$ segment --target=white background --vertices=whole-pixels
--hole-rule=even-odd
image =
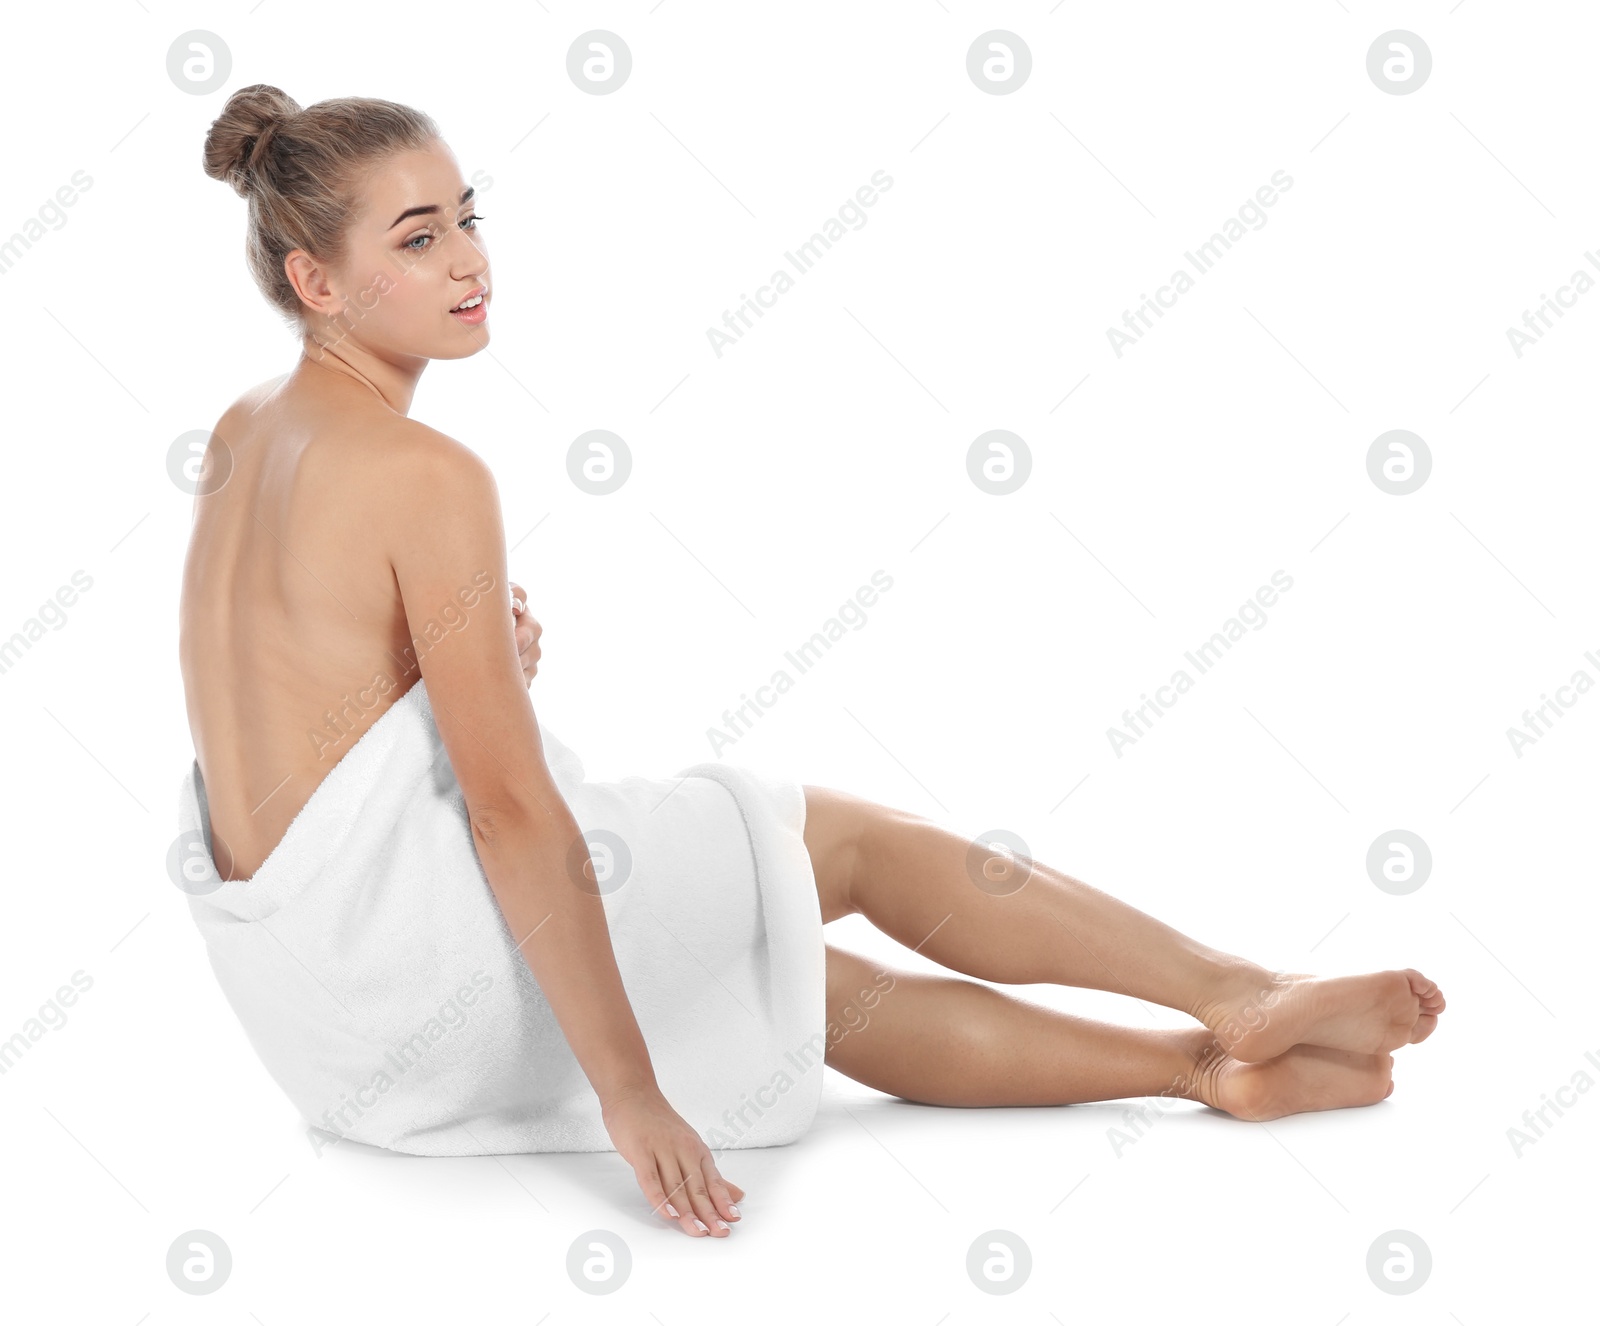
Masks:
[[[77,970],[94,985],[3,1077],[5,1317],[138,1323],[504,1320],[687,1321],[825,1309],[846,1322],[1124,1319],[1489,1322],[1595,1306],[1577,1267],[1592,1244],[1598,1091],[1517,1154],[1506,1131],[1582,1070],[1600,1082],[1593,954],[1595,690],[1518,757],[1506,732],[1600,651],[1592,568],[1597,465],[1591,396],[1600,296],[1592,292],[1519,358],[1505,333],[1600,250],[1593,158],[1595,14],[1580,4],[939,4],[440,6],[142,2],[8,13],[0,239],[18,229],[79,169],[94,185],[0,280],[7,400],[0,639],[82,569],[94,585],[0,680],[8,762],[9,917],[0,938],[0,1038],[20,1030]],[[1223,949],[1296,972],[1420,967],[1450,999],[1436,1037],[1396,1053],[1396,1093],[1383,1105],[1248,1125],[1185,1103],[1119,1157],[1107,1139],[1124,1105],[973,1111],[907,1105],[830,1073],[816,1126],[793,1147],[725,1154],[723,1171],[749,1191],[732,1239],[692,1241],[653,1218],[615,1153],[422,1161],[349,1145],[318,1156],[225,1005],[165,858],[190,745],[176,656],[176,604],[192,501],[167,478],[166,450],[297,353],[242,263],[244,203],[200,169],[205,130],[233,89],[263,80],[299,100],[379,95],[432,113],[481,195],[497,300],[489,353],[429,369],[412,414],[474,446],[499,476],[513,571],[545,629],[535,709],[598,778],[665,774],[712,755],[706,732],[881,568],[895,581],[854,631],[722,757],[913,810],[963,833],[1017,832],[1038,856]],[[705,333],[881,168],[895,183],[847,236],[720,360]],[[1280,569],[1295,582],[1254,630],[1120,758],[1106,733]],[[1294,187],[1120,359],[1105,334],[1280,169]],[[597,499],[568,481],[566,448],[593,427],[620,433],[635,461],[627,486]],[[197,1227],[227,1240],[235,1266],[216,1295],[187,1297],[165,1275],[168,1244]],[[581,1294],[565,1274],[568,1245],[597,1227],[628,1241],[633,1276],[608,1299]],[[566,76],[567,47],[594,27],[622,35],[635,63],[620,91],[588,96]],[[981,1294],[965,1273],[968,1245],[997,1228],[1027,1241],[1034,1272],[1011,1296]],[[1364,1269],[1369,1244],[1393,1228],[1426,1240],[1434,1270],[1414,1295],[1381,1294]],[[966,75],[967,47],[995,27],[1026,41],[1034,69],[1018,92],[989,96]],[[1434,69],[1418,92],[1387,95],[1366,74],[1368,46],[1396,27],[1426,40]],[[196,27],[225,40],[234,64],[222,89],[197,97],[167,78],[168,46]],[[1394,497],[1368,478],[1368,447],[1397,427],[1426,440],[1433,470],[1419,491]],[[969,481],[967,447],[996,427],[1026,440],[1032,476],[1005,498]],[[1367,848],[1396,827],[1429,843],[1433,874],[1406,897],[1373,886]],[[1184,1026],[1182,1014],[1109,994],[1033,985],[1011,993],[1133,1026]],[[852,916],[827,937],[912,971],[933,968]]]

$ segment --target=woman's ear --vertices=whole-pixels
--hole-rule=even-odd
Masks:
[[[343,301],[330,287],[326,269],[303,249],[295,249],[285,256],[284,265],[286,278],[303,304],[313,311],[329,317],[341,312]]]

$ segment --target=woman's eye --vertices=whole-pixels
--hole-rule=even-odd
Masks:
[[[429,241],[433,237],[429,234],[425,233],[413,237],[402,246],[408,249],[420,252],[423,245],[418,241]],[[477,228],[476,223],[485,220],[487,218],[474,214],[464,219],[460,224],[463,228],[473,230]]]

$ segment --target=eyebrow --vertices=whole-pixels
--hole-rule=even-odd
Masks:
[[[401,213],[388,229],[391,230],[410,217],[420,215],[431,215],[439,213],[441,209],[436,205],[428,205],[410,208]],[[457,206],[465,204],[473,198],[475,194],[474,186],[468,186],[461,195]]]

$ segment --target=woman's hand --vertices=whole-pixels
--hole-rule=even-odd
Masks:
[[[602,1119],[615,1148],[633,1169],[641,1189],[656,1211],[676,1223],[690,1236],[727,1237],[731,1232],[727,1222],[741,1219],[734,1202],[744,1197],[744,1191],[721,1177],[708,1147],[690,1125],[675,1112],[658,1089],[647,1087],[620,1094],[602,1103]]]
[[[541,651],[538,642],[543,628],[526,609],[526,591],[513,581],[510,585],[515,630],[514,634],[525,678],[525,685],[529,685],[536,674]]]

